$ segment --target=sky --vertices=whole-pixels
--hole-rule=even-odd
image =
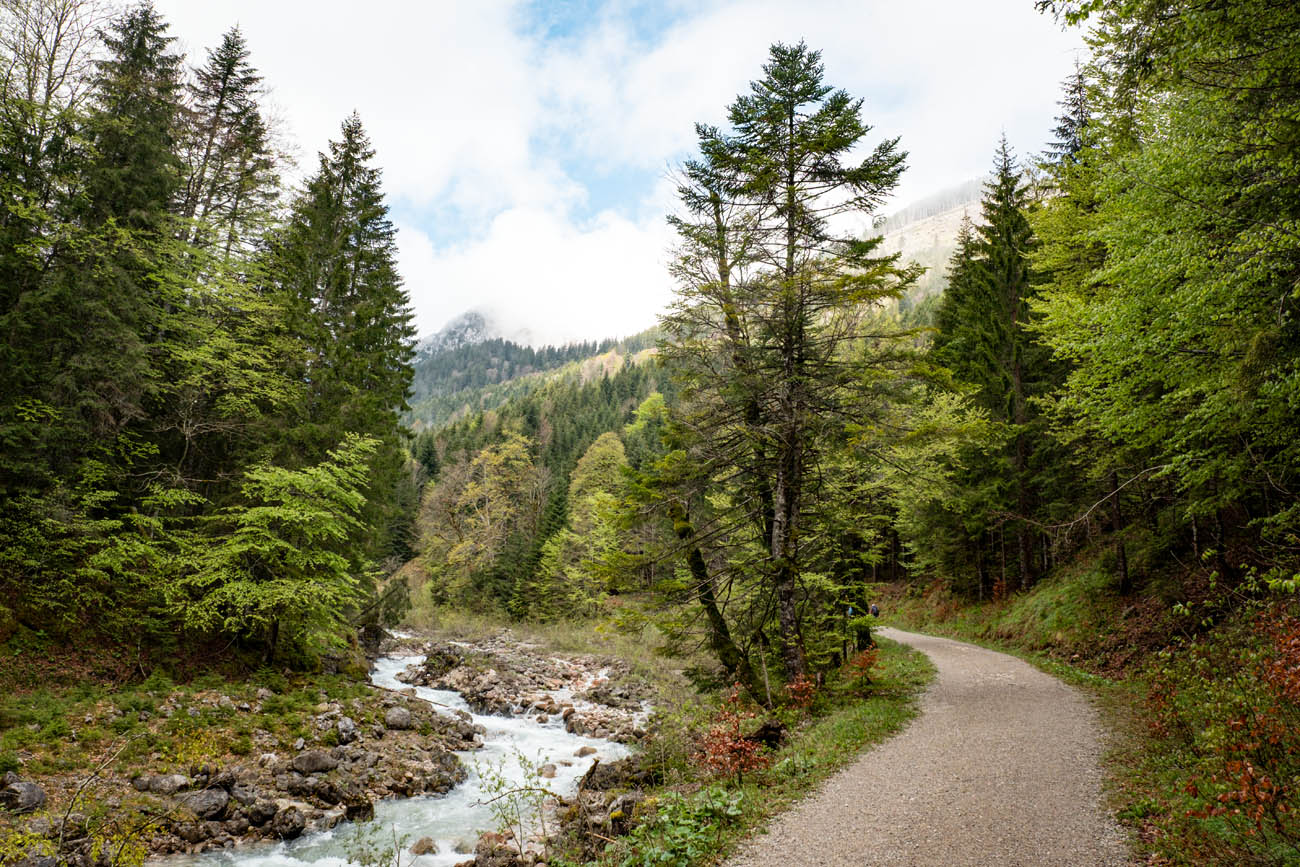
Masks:
[[[864,99],[863,116],[874,128],[863,145],[899,135],[910,166],[886,212],[986,172],[1003,131],[1019,154],[1036,154],[1049,138],[1061,84],[1082,52],[1082,36],[1034,10],[1032,0],[889,0],[770,2],[766,0],[578,0],[569,3],[522,0],[154,0],[195,65],[232,25],[240,26],[305,175],[349,112],[357,110],[373,141],[398,235],[399,261],[421,336],[432,333],[465,310],[478,309],[531,342],[561,342],[631,334],[652,326],[674,291],[665,266],[673,240],[663,218],[675,205],[670,171],[693,154],[695,122],[724,123],[726,107],[758,77],[771,43],[804,41],[822,52],[826,82]]]

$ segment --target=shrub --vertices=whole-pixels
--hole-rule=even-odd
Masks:
[[[1193,646],[1178,657],[1168,656],[1153,678],[1148,700],[1152,733],[1190,769],[1180,777],[1181,792],[1170,793],[1172,821],[1184,821],[1182,845],[1191,847],[1203,863],[1275,863],[1282,851],[1294,859],[1300,852],[1300,681],[1300,617],[1274,608],[1259,614],[1247,629],[1229,630]]]
[[[737,821],[742,814],[743,794],[739,792],[732,793],[716,787],[709,787],[688,798],[672,791],[656,800],[654,818],[637,827],[619,844],[624,853],[618,863],[622,867],[690,867],[716,852],[723,830]]]
[[[742,729],[746,722],[755,718],[756,714],[741,705],[741,686],[737,683],[725,696],[723,705],[715,715],[712,723],[701,741],[700,761],[711,773],[733,777],[738,785],[743,784],[744,772],[766,768],[772,759],[760,743],[746,738]]]

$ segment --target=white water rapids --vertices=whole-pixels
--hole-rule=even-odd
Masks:
[[[624,744],[567,733],[558,714],[542,725],[533,716],[504,717],[472,714],[473,722],[486,727],[482,749],[457,753],[469,772],[468,778],[445,796],[420,796],[380,801],[375,804],[376,841],[381,847],[392,844],[394,830],[398,838],[406,837],[406,850],[421,838],[430,837],[436,842],[436,853],[413,858],[405,852],[401,863],[424,867],[442,867],[467,860],[480,831],[496,829],[489,807],[479,802],[485,799],[476,766],[503,768],[505,777],[519,786],[526,781],[515,755],[518,750],[531,762],[556,764],[556,778],[542,781],[550,790],[567,797],[574,793],[578,781],[596,758],[608,762],[629,755]],[[161,862],[170,865],[265,867],[294,867],[309,864],[331,867],[348,864],[344,845],[354,836],[354,824],[345,822],[328,831],[306,833],[298,840],[282,843],[264,843],[190,856],[168,858]],[[391,656],[378,659],[370,677],[375,686],[396,690],[408,689],[395,675],[424,658]],[[416,696],[432,703],[440,712],[445,708],[470,711],[458,692],[416,686]],[[572,701],[568,689],[551,691],[558,701]],[[579,758],[576,752],[586,745],[595,749],[595,754]]]

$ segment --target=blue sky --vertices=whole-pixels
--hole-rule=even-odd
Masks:
[[[1040,150],[1051,128],[1059,84],[1072,67],[1083,40],[1034,10],[1032,0],[874,2],[729,0],[694,2],[491,0],[408,2],[401,0],[228,0],[222,3],[156,0],[194,61],[236,22],[243,28],[287,140],[297,144],[303,173],[350,110],[357,109],[373,138],[399,234],[400,262],[422,335],[469,308],[483,309],[534,340],[557,341],[630,333],[650,326],[673,292],[664,264],[671,239],[662,218],[673,203],[669,171],[692,151],[694,121],[722,123],[726,105],[755,78],[771,42],[804,40],[823,52],[827,81],[865,99],[864,115],[876,128],[869,142],[900,134],[911,165],[889,210],[984,172],[1002,130],[1021,153]]]

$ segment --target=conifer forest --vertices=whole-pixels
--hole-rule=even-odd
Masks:
[[[1300,5],[1280,0],[1037,0],[1035,15],[1085,37],[1039,152],[1020,149],[1006,136],[975,143],[987,166],[938,264],[918,264],[882,234],[960,206],[966,194],[902,212],[912,133],[877,122],[873,101],[840,87],[833,51],[777,32],[743,90],[694,127],[691,155],[668,168],[671,302],[642,331],[549,345],[486,330],[417,342],[414,287],[399,266],[399,223],[363,102],[323,141],[290,142],[259,64],[292,46],[251,44],[235,21],[215,45],[183,45],[154,3],[0,0],[0,688],[0,865],[111,864],[212,847],[155,817],[147,832],[86,801],[81,781],[171,760],[196,792],[221,792],[221,807],[182,805],[235,841],[259,822],[217,771],[312,734],[318,703],[356,701],[385,634],[455,637],[448,624],[526,635],[621,635],[633,661],[682,680],[690,700],[650,696],[642,776],[668,787],[621,820],[608,803],[598,838],[528,853],[521,819],[512,861],[487,861],[482,841],[454,858],[480,864],[718,864],[751,813],[795,760],[735,739],[764,719],[801,733],[895,681],[878,624],[966,639],[1028,656],[1120,708],[1107,717],[1125,745],[1105,769],[1136,864],[1300,864]],[[216,688],[294,723],[168,730],[161,695]],[[76,812],[94,844],[72,847],[67,814],[37,828],[21,800],[38,783],[51,806]],[[393,848],[349,848],[350,863],[411,863],[394,830]],[[266,839],[311,835],[280,806],[263,819]],[[669,703],[689,704],[712,723],[654,722]],[[333,779],[339,797],[302,793],[304,803],[354,806],[346,778]],[[318,748],[351,768],[342,722]],[[443,738],[441,723],[397,724],[397,737]],[[700,826],[712,834],[693,856],[671,836]],[[166,730],[174,746],[134,747],[132,739]],[[116,700],[121,724],[89,723]]]

